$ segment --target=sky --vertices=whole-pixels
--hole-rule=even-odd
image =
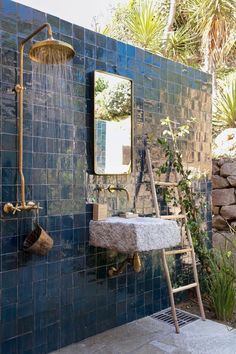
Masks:
[[[92,24],[94,23],[93,18],[96,17],[98,21],[102,28],[110,21],[111,13],[111,8],[115,6],[119,3],[123,4],[128,2],[128,0],[20,0],[14,1],[34,8],[53,15],[59,17],[72,23],[77,24],[86,28],[92,29]]]

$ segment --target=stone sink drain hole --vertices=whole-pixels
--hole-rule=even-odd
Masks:
[[[182,327],[195,321],[201,318],[197,316],[179,309],[176,309],[177,319],[178,319],[179,327]],[[174,321],[172,315],[171,309],[170,307],[168,308],[163,310],[159,312],[152,314],[150,317],[156,320],[158,320],[166,323],[172,326],[173,324],[174,326]]]

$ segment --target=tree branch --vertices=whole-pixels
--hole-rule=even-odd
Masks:
[[[162,44],[163,42],[163,48],[166,53],[167,48],[167,44],[169,35],[172,30],[173,26],[174,19],[176,11],[176,0],[170,0],[170,5],[168,17],[166,26],[164,30]]]

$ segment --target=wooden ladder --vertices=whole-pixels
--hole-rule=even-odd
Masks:
[[[146,158],[150,180],[151,190],[155,211],[156,217],[167,220],[181,220],[185,230],[186,235],[186,239],[188,242],[188,247],[184,247],[182,243],[183,249],[168,250],[162,249],[161,254],[166,278],[167,282],[171,306],[172,314],[175,326],[176,333],[180,333],[176,310],[174,296],[176,293],[187,290],[192,288],[196,289],[197,298],[201,316],[202,320],[205,320],[205,314],[201,296],[200,288],[197,270],[195,253],[191,234],[187,225],[187,218],[186,213],[184,209],[180,203],[181,210],[181,214],[175,215],[160,215],[160,209],[158,203],[156,190],[156,186],[160,186],[170,188],[176,188],[178,196],[179,201],[181,200],[182,196],[181,192],[178,187],[178,179],[177,172],[175,172],[175,182],[165,182],[155,181],[153,173],[151,158],[149,149],[146,146],[145,150],[146,154]],[[173,288],[171,282],[169,270],[166,257],[172,255],[177,255],[186,254],[190,254],[191,258],[191,262],[193,270],[194,282],[177,288]],[[181,227],[182,242],[183,241],[183,228]]]

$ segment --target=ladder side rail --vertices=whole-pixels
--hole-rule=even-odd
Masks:
[[[173,318],[176,331],[176,333],[180,333],[180,331],[177,317],[175,303],[174,295],[170,277],[168,266],[165,255],[165,249],[161,249],[163,250],[161,251],[163,264],[166,277],[169,294],[171,306],[172,316]]]
[[[182,212],[185,216],[184,222],[188,241],[191,249],[193,274],[195,283],[197,284],[196,289],[196,291],[198,302],[199,307],[202,320],[206,320],[204,308],[203,306],[201,294],[199,280],[196,263],[196,259],[194,247],[191,233],[187,224],[187,214],[182,202],[183,198],[181,191],[177,188],[182,211]],[[175,177],[177,182],[179,182],[177,173],[175,170]]]
[[[148,168],[149,175],[151,187],[152,196],[155,210],[156,217],[159,218],[160,216],[160,211],[157,199],[155,184],[153,173],[151,160],[150,153],[150,152],[147,146],[145,148],[147,164]]]

